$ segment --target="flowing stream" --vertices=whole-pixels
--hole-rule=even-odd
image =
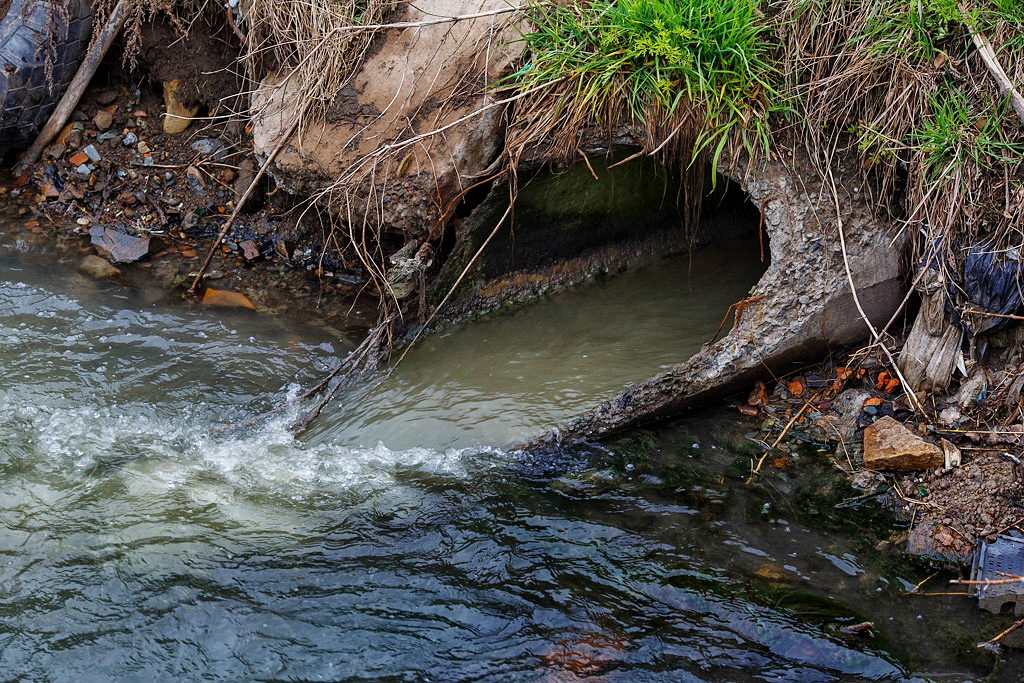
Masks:
[[[903,594],[926,570],[873,549],[878,536],[830,522],[833,507],[815,514],[814,486],[828,487],[827,464],[810,469],[820,482],[777,481],[783,496],[748,487],[729,472],[745,466],[743,430],[731,416],[700,415],[602,447],[539,457],[505,449],[691,352],[712,336],[729,304],[743,297],[763,268],[756,259],[705,251],[692,264],[672,262],[566,293],[529,311],[435,336],[412,353],[394,375],[344,395],[299,439],[288,428],[301,406],[245,431],[215,432],[209,427],[244,419],[297,395],[335,365],[347,347],[315,327],[250,314],[203,310],[156,298],[145,286],[89,280],[48,257],[23,254],[17,239],[6,235],[0,260],[0,673],[11,680],[570,680],[598,674],[610,680],[972,680],[992,667],[972,646],[1006,624],[955,598],[905,598]],[[874,621],[875,636],[842,633],[842,626]]]

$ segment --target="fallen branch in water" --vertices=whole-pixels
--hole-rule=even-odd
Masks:
[[[986,641],[977,645],[978,648],[994,648],[1002,638],[1024,625],[1024,619],[1021,619],[999,634],[988,641]]]

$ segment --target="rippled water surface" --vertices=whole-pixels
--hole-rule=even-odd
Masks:
[[[296,440],[286,428],[300,408],[244,432],[212,433],[209,427],[249,417],[294,395],[333,367],[347,347],[314,329],[251,315],[216,313],[152,301],[145,291],[115,283],[95,283],[52,263],[34,262],[7,252],[0,257],[0,666],[3,678],[46,680],[340,680],[569,680],[596,675],[612,680],[899,680],[915,676],[964,681],[989,670],[972,652],[978,633],[1003,625],[943,602],[901,596],[923,572],[878,553],[847,525],[823,530],[811,503],[795,504],[813,486],[796,483],[778,494],[743,487],[736,424],[703,416],[599,449],[530,457],[500,448],[691,351],[713,332],[729,302],[739,299],[756,277],[758,265],[708,254],[709,272],[692,271],[693,290],[680,284],[689,271],[670,264],[637,276],[582,289],[532,312],[431,339],[393,378],[343,397],[306,436]],[[874,620],[876,636],[842,634],[842,625]],[[967,632],[968,644],[951,635],[950,624]],[[703,290],[731,282],[715,299]]]

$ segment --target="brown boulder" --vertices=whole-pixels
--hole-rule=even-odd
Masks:
[[[893,418],[887,416],[864,428],[864,462],[868,469],[901,472],[922,470],[942,466],[944,462],[944,454],[941,448],[922,439]]]

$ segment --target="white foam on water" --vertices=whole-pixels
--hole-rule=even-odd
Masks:
[[[174,417],[158,416],[147,405],[135,404],[126,406],[84,405],[70,407],[59,405],[26,405],[8,391],[0,391],[0,438],[10,444],[21,444],[18,458],[42,472],[78,479],[102,469],[105,476],[135,477],[132,486],[137,489],[145,481],[152,491],[134,490],[133,496],[158,495],[177,488],[227,490],[233,493],[262,494],[298,499],[314,494],[356,489],[365,490],[390,486],[401,469],[465,477],[467,457],[485,452],[490,460],[498,460],[502,454],[498,449],[464,448],[433,449],[428,447],[391,449],[382,442],[357,446],[341,445],[328,439],[306,444],[292,433],[290,426],[303,412],[298,404],[252,427],[221,433],[211,431],[203,410],[184,410]]]

